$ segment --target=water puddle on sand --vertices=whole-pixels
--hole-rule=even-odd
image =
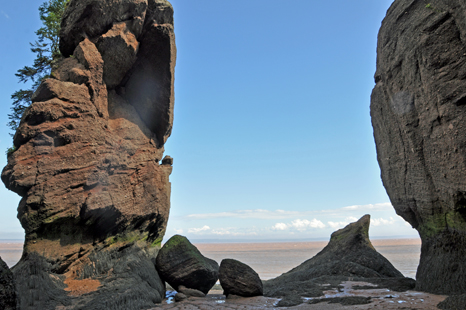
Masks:
[[[177,292],[175,291],[168,290],[165,295],[165,299],[163,303],[168,304],[173,304],[175,301],[174,296],[175,296]]]
[[[428,309],[424,307],[434,306],[444,299],[444,296],[434,295],[421,292],[410,291],[402,292],[394,292],[385,288],[379,288],[374,284],[362,282],[355,282],[347,281],[341,283],[339,290],[334,290],[324,291],[324,296],[311,298],[303,298],[305,303],[314,300],[341,297],[354,297],[358,296],[371,298],[371,305],[387,305],[391,310],[393,305],[398,305],[409,306],[413,309]],[[365,289],[357,289],[358,286],[365,286]],[[372,307],[366,308],[371,309]]]

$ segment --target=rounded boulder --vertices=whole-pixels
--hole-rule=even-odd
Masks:
[[[220,265],[219,274],[220,283],[224,291],[224,295],[228,296],[228,295],[232,294],[244,297],[261,296],[263,295],[263,285],[257,273],[249,266],[239,261],[232,259],[223,259]]]
[[[204,257],[195,246],[191,244],[187,238],[179,235],[175,235],[168,240],[161,249],[156,259],[156,266],[159,273],[163,280],[164,280],[177,290],[181,285],[187,288],[198,290],[206,294],[211,289],[218,279],[219,266],[217,262],[211,259]]]

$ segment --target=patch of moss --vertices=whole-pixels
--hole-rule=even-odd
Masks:
[[[105,241],[105,243],[109,246],[111,246],[115,244],[129,244],[134,243],[140,241],[146,241],[148,237],[148,233],[130,232],[125,234],[108,237]]]
[[[441,233],[447,229],[453,229],[459,231],[466,232],[466,223],[463,218],[461,214],[455,210],[451,210],[445,214],[437,214],[432,216],[425,220],[418,226],[418,230],[421,236],[428,237],[433,237]]]
[[[153,242],[152,242],[150,246],[152,247],[156,247],[161,248],[162,239],[157,239]]]

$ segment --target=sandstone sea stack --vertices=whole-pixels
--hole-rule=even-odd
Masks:
[[[439,294],[453,294],[466,292],[466,160],[466,14],[466,2],[459,0],[442,0],[430,1],[396,0],[389,9],[378,34],[376,82],[371,98],[371,116],[382,180],[396,212],[417,229],[422,240],[421,258],[417,273],[416,289]]]
[[[173,8],[166,0],[71,0],[64,14],[60,39],[60,50],[65,57],[35,92],[32,105],[26,110],[14,138],[15,152],[8,156],[8,165],[3,169],[2,180],[8,188],[22,196],[18,211],[18,217],[26,233],[23,257],[13,271],[16,279],[21,309],[134,309],[149,308],[164,297],[165,288],[159,278],[154,265],[156,255],[166,228],[170,205],[170,187],[169,176],[172,170],[172,159],[167,157],[162,161],[165,143],[171,132],[173,121],[174,92],[173,88],[176,51],[173,26]]]

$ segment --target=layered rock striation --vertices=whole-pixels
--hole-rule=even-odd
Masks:
[[[162,160],[165,143],[172,130],[174,97],[174,70],[176,55],[172,7],[166,0],[71,0],[65,11],[61,26],[60,49],[64,57],[53,70],[50,78],[44,81],[33,95],[32,104],[25,112],[14,138],[15,152],[8,156],[8,163],[2,173],[2,180],[8,188],[22,196],[18,209],[18,217],[26,233],[23,258],[13,270],[16,278],[21,309],[54,309],[58,307],[69,309],[138,309],[152,306],[164,297],[164,286],[157,274],[154,264],[156,255],[166,228],[170,205],[170,178],[172,159],[168,157]]]
[[[466,124],[466,27],[466,2],[458,0],[439,0],[426,2],[410,0],[396,0],[389,9],[378,34],[376,82],[371,98],[371,116],[382,180],[396,212],[417,229],[422,240],[421,258],[417,273],[417,289],[446,295],[466,292],[466,185]]]

